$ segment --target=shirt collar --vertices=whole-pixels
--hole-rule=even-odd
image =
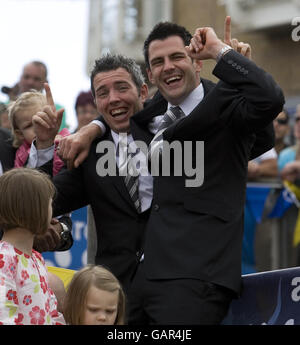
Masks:
[[[115,146],[117,147],[119,143],[120,140],[119,133],[117,133],[112,130],[111,129],[111,133]],[[132,142],[133,141],[133,137],[132,136],[129,132],[127,135],[127,140],[128,144]]]
[[[204,96],[204,89],[202,83],[202,81],[185,99],[182,103],[178,104],[178,105],[186,115],[190,114],[195,107],[201,102]],[[170,103],[168,103],[168,109],[173,105]]]

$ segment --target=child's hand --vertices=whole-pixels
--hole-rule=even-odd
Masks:
[[[59,109],[57,112],[56,110],[51,91],[49,86],[46,82],[44,85],[46,93],[47,105],[43,107],[43,110],[34,115],[32,120],[34,129],[36,136],[36,145],[37,149],[43,149],[51,146],[54,144],[54,140],[59,130],[61,123],[64,109]]]

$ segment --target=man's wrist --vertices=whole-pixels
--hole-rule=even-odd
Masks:
[[[231,50],[233,49],[232,47],[226,44],[225,44],[221,47],[219,47],[217,54],[215,58],[216,61],[219,62],[221,58]]]
[[[97,136],[95,137],[100,137],[104,135],[106,131],[105,125],[99,120],[94,120],[87,126],[93,126],[95,135]]]

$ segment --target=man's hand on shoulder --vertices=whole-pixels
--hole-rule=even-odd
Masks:
[[[92,141],[97,137],[101,136],[102,132],[100,127],[95,124],[91,123],[81,128],[78,132],[77,132],[59,140],[59,147],[58,154],[67,164],[68,169],[76,168],[87,158],[90,148]]]

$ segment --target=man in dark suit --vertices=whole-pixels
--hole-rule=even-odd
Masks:
[[[191,36],[185,29],[175,24],[165,23],[157,26],[150,34],[145,43],[145,57],[150,81],[158,87],[159,91],[144,109],[131,118],[131,132],[134,138],[145,142],[149,145],[169,105],[179,105],[185,114],[183,118],[172,124],[162,133],[165,141],[193,142],[193,149],[185,156],[195,164],[203,159],[195,152],[196,142],[204,142],[204,181],[196,187],[186,187],[186,183],[192,178],[188,175],[155,176],[153,182],[153,200],[150,217],[147,225],[144,252],[132,283],[129,298],[131,307],[129,323],[182,324],[219,324],[225,316],[232,298],[240,293],[241,275],[241,248],[243,232],[243,209],[245,197],[247,170],[247,162],[271,148],[274,144],[273,129],[271,123],[282,107],[284,100],[280,89],[269,75],[219,40],[211,28],[198,29],[189,47]],[[201,59],[216,59],[217,63],[214,73],[221,81],[216,85],[200,78]],[[244,44],[235,48],[247,56]]]
[[[143,45],[149,80],[158,87],[159,93],[147,107],[131,119],[131,131],[134,138],[150,143],[153,137],[148,130],[149,125],[160,114],[164,114],[169,106],[180,106],[186,115],[170,125],[163,133],[163,139],[168,142],[204,141],[204,178],[201,185],[194,187],[185,187],[190,175],[154,176],[153,204],[146,230],[144,257],[133,280],[131,299],[131,323],[180,324],[217,324],[221,322],[233,297],[241,292],[241,249],[243,233],[243,212],[247,175],[247,165],[257,134],[267,127],[281,110],[284,103],[282,91],[268,74],[245,57],[233,50],[219,39],[212,28],[198,28],[190,43],[190,35],[184,28],[172,23],[160,23],[152,31]],[[201,80],[199,74],[201,67],[200,60],[213,59],[217,62],[213,74],[221,80],[217,85]],[[182,160],[192,158],[193,164],[202,158],[194,150],[188,152]]]
[[[134,272],[138,262],[146,222],[148,218],[151,201],[149,194],[149,187],[152,183],[152,176],[139,177],[138,190],[140,204],[136,207],[135,202],[130,195],[125,182],[124,176],[119,176],[117,167],[120,155],[115,153],[119,145],[119,132],[125,133],[129,131],[129,118],[143,108],[143,104],[148,95],[148,90],[139,66],[131,59],[125,57],[108,55],[96,61],[91,76],[92,93],[96,101],[97,109],[105,118],[107,125],[106,133],[102,138],[94,141],[87,158],[78,168],[71,170],[65,170],[56,175],[53,180],[57,190],[57,196],[54,203],[54,215],[70,212],[86,205],[91,205],[95,221],[97,236],[97,250],[94,263],[103,265],[112,271],[120,281],[126,292],[131,277]],[[34,117],[33,121],[37,132],[37,146],[41,144],[39,131],[44,127],[45,122],[49,122],[49,126],[55,117],[55,111],[51,112],[48,106],[44,113],[40,113]],[[105,176],[98,176],[102,173],[97,167],[101,159],[105,159],[106,151],[100,149],[102,145],[112,148],[113,154],[109,164],[115,172]],[[48,100],[53,97],[46,88]],[[47,137],[42,138],[48,142]]]

